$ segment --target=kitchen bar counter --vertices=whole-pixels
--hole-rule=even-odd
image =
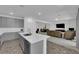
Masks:
[[[49,36],[38,34],[33,34],[29,36],[26,36],[22,35],[26,33],[19,33],[21,36],[31,43],[31,44],[36,43],[49,37]]]
[[[41,50],[43,54],[46,54],[47,52],[47,40],[50,36],[38,34],[33,34],[29,36],[25,36],[23,35],[27,33],[19,33],[21,37],[22,37],[26,40],[31,44],[30,48],[32,52],[31,53],[33,52],[33,54],[39,54],[40,53],[40,49]],[[31,47],[34,45],[35,48]],[[38,46],[37,47],[37,45],[38,45]],[[39,49],[38,50],[38,48],[39,48]],[[44,51],[42,51],[42,50],[43,50]],[[39,52],[36,52],[37,51]]]

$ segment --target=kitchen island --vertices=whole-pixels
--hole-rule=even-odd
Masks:
[[[47,47],[47,40],[50,36],[38,34],[34,34],[27,36],[25,36],[23,35],[27,33],[18,33],[20,34],[21,42],[22,42],[24,43],[21,43],[22,49],[24,52],[24,53],[35,54],[44,54],[42,53],[46,54],[47,52],[46,48],[47,49],[46,45]],[[27,50],[27,51],[26,52],[26,50]]]

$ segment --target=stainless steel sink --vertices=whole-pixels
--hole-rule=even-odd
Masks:
[[[22,34],[25,36],[31,36],[33,34],[29,33],[31,34]]]

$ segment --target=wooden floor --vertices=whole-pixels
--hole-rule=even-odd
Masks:
[[[0,44],[0,54],[23,54],[23,52],[19,45],[19,39],[14,39],[16,40],[5,41],[3,45],[1,46]],[[48,41],[47,44],[47,54],[79,54],[79,51],[74,51],[76,50],[65,48],[67,47],[61,46],[59,45]]]
[[[65,46],[61,46],[59,45],[48,41],[47,44],[47,54],[79,54],[79,49],[78,51],[64,47]]]
[[[1,47],[0,52],[0,54],[23,54],[23,53],[19,45],[19,40],[17,39],[12,40],[4,41],[3,45],[1,46],[0,47]]]

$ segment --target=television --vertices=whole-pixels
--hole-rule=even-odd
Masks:
[[[56,28],[65,28],[65,24],[61,23],[62,24],[56,24]]]
[[[69,28],[70,31],[74,31],[74,28]]]

